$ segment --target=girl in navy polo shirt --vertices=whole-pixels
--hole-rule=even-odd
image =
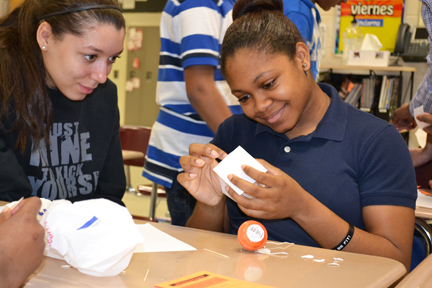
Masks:
[[[245,114],[231,116],[220,126],[210,145],[192,144],[190,148],[190,156],[181,157],[180,163],[185,172],[178,176],[178,180],[197,200],[197,204],[187,226],[236,234],[241,223],[250,219],[258,219],[266,227],[270,240],[293,242],[299,244],[392,258],[403,263],[409,271],[410,266],[415,218],[414,213],[417,192],[414,171],[407,146],[394,126],[343,102],[334,88],[325,84],[316,84],[310,73],[310,54],[297,29],[284,15],[282,1],[238,0],[234,7],[233,14],[234,23],[227,30],[222,46],[221,67],[233,94],[238,98]],[[233,200],[225,196],[222,192],[218,176],[212,170],[218,164],[216,158],[222,159],[240,145],[269,171],[262,173],[248,166],[244,167],[244,173],[266,186],[262,187],[250,183],[231,174],[229,180],[253,198],[247,198],[238,194],[231,189],[227,190]]]

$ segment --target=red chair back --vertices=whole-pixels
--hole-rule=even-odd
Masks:
[[[144,157],[140,159],[125,160],[124,163],[126,165],[143,167],[145,159],[144,158],[146,154],[149,142],[151,132],[151,128],[142,126],[126,125],[120,127],[120,137],[122,149],[125,150],[136,151],[144,153]]]

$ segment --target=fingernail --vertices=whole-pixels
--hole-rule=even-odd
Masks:
[[[190,178],[194,178],[198,175],[195,173],[191,173],[189,174]]]
[[[10,209],[7,205],[6,207],[4,207],[2,211],[1,210],[0,215],[1,213],[5,213],[11,210]]]
[[[197,164],[201,166],[205,164],[205,161],[201,159],[197,159],[196,162]]]
[[[212,150],[211,155],[215,157],[215,158],[219,157],[219,155],[216,151]]]
[[[231,181],[233,177],[232,173],[231,175],[230,173],[227,177],[229,181],[230,180]]]

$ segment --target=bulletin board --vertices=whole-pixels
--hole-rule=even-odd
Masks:
[[[353,19],[353,13],[356,17],[357,23],[364,34],[373,34],[377,36],[383,46],[382,50],[390,51],[393,52],[396,41],[397,34],[399,26],[402,22],[404,4],[404,0],[356,0],[354,1],[350,0],[345,3],[341,3],[337,26],[335,53],[341,54],[343,50],[343,32],[351,23]]]

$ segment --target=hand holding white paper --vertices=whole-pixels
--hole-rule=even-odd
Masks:
[[[419,121],[417,118],[417,116],[424,114],[425,114],[424,110],[424,106],[422,105],[420,106],[415,108],[413,112],[414,112],[414,118],[419,128],[423,129],[429,126],[431,125],[425,122]]]
[[[66,200],[54,200],[45,215],[43,226],[45,227],[47,244],[45,250],[47,256],[63,260],[83,273],[94,276],[115,276],[122,272],[129,264],[135,247],[144,240],[137,228],[127,208],[105,199],[94,199],[72,203]]]
[[[232,197],[227,193],[225,189],[226,185],[229,185],[237,194],[242,195],[246,197],[251,197],[242,190],[230,182],[227,177],[229,174],[233,174],[251,183],[255,183],[257,181],[250,177],[242,170],[241,166],[246,165],[250,166],[259,171],[263,172],[267,172],[267,169],[263,166],[254,158],[240,146],[239,146],[228,155],[213,169],[215,173],[217,173],[219,177],[223,193],[232,199]]]

